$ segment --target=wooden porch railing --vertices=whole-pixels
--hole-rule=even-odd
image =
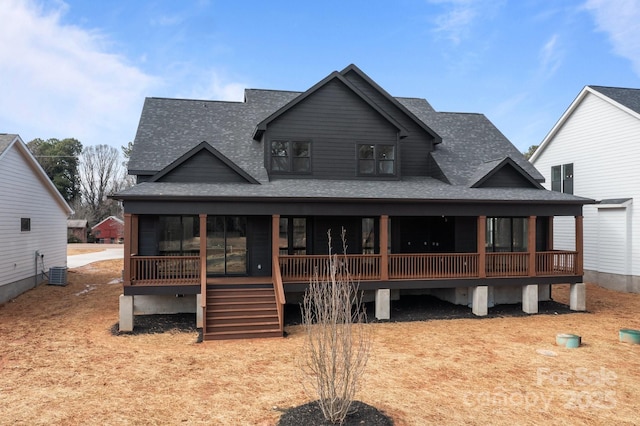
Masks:
[[[200,256],[131,256],[131,285],[200,285]]]
[[[577,256],[577,252],[573,251],[550,251],[546,252],[536,252],[536,271],[538,276],[566,275],[577,275],[577,264],[576,260]]]
[[[492,252],[490,253],[486,253],[486,277],[506,277],[529,276],[529,271],[528,263],[529,259],[529,253],[525,252]]]
[[[280,267],[278,259],[278,256],[273,256],[273,263],[272,267],[273,269],[272,273],[274,290],[275,294],[280,329],[283,329],[284,325],[284,305],[286,304],[286,300],[283,283],[282,276],[280,271]]]
[[[320,277],[327,275],[329,255],[281,255],[279,259],[280,270],[284,281],[308,281],[317,272]],[[376,280],[380,279],[380,255],[365,254],[359,255],[338,255],[338,261],[348,263],[345,265],[351,276],[354,281],[366,280]]]
[[[479,253],[429,253],[427,254],[389,254],[388,279],[450,279],[479,277]],[[507,277],[577,275],[577,251],[548,251],[535,253],[535,271],[529,271],[529,252],[492,253],[485,253],[486,277]],[[131,285],[200,285],[201,261],[199,256],[131,256]],[[273,257],[273,283],[279,303],[284,304],[283,282],[294,282],[307,281],[317,272],[321,277],[326,275],[328,264],[328,255],[282,255]],[[345,263],[354,281],[381,280],[381,256],[373,254],[339,256],[338,260]]]
[[[389,254],[389,279],[396,279],[437,278],[455,278],[478,277],[478,261],[479,255],[475,253],[464,253],[434,254]]]

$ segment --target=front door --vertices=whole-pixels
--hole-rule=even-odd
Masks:
[[[207,275],[247,275],[247,221],[245,216],[209,216],[207,219]]]

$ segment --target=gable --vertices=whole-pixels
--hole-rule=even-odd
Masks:
[[[527,173],[510,158],[508,157],[498,163],[495,167],[490,167],[496,162],[491,162],[487,163],[479,169],[480,179],[476,180],[471,186],[473,188],[529,188],[544,189],[541,185]],[[490,169],[485,174],[483,169]]]
[[[256,181],[240,168],[225,157],[206,142],[203,142],[184,155],[154,176],[149,180],[155,182],[194,183],[256,183]]]

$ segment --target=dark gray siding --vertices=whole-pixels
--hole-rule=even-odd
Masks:
[[[332,252],[340,254],[343,253],[341,237],[341,231],[344,227],[346,234],[347,254],[356,254],[360,253],[362,244],[361,239],[361,217],[316,217],[311,221],[307,221],[312,224],[313,229],[312,248],[313,254],[327,254],[329,245],[327,232],[331,229],[332,247]]]
[[[158,255],[158,232],[157,228],[158,224],[157,216],[143,215],[139,217],[138,231],[139,235],[138,241],[139,247],[139,255],[144,256],[153,256]]]
[[[400,140],[401,148],[401,162],[402,168],[401,172],[403,176],[429,176],[429,169],[427,161],[428,155],[433,150],[433,137],[430,135],[403,111],[395,105],[354,71],[350,71],[345,76],[351,83],[364,93],[398,122],[409,132],[408,136]]]
[[[269,124],[265,139],[265,148],[266,168],[270,169],[269,149],[271,140],[310,140],[312,147],[312,175],[295,176],[319,179],[357,179],[356,143],[367,143],[396,144],[398,129],[338,80],[334,80],[329,82],[303,101]],[[291,175],[272,174],[272,177],[290,177]]]
[[[497,171],[480,185],[480,187],[489,188],[489,187],[504,188],[531,188],[535,186],[519,172],[515,170],[512,166],[505,166]]]
[[[224,183],[243,182],[248,182],[243,177],[230,168],[210,152],[206,150],[202,150],[176,168],[160,178],[158,181],[163,182],[184,182],[207,183],[226,182]]]
[[[455,217],[455,252],[465,252],[474,253],[477,249],[477,219],[474,217]]]
[[[247,219],[248,255],[248,263],[247,268],[249,276],[270,276],[272,268],[271,237],[271,217],[267,216],[249,216]]]

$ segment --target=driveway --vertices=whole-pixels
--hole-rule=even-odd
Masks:
[[[124,249],[122,245],[118,246],[109,245],[109,247],[102,251],[75,255],[67,256],[67,267],[68,269],[84,266],[91,263],[104,260],[119,259],[123,259]]]

